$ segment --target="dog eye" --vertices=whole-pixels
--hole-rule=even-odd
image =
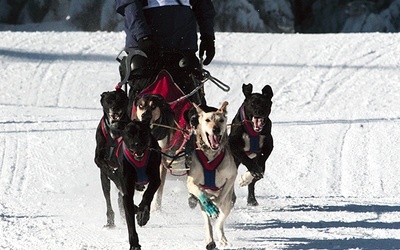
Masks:
[[[208,118],[207,117],[206,122],[210,122],[212,121]]]
[[[220,124],[221,123],[224,123],[224,119],[219,119]]]
[[[155,104],[154,106],[151,106],[151,110],[155,110],[156,108]]]

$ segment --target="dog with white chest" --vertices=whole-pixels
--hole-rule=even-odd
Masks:
[[[220,108],[215,111],[207,112],[203,111],[200,107],[194,104],[197,112],[197,117],[195,127],[195,134],[194,149],[191,153],[190,169],[188,174],[187,183],[188,191],[192,196],[189,200],[189,204],[193,209],[199,201],[205,222],[206,230],[206,249],[214,249],[216,245],[213,237],[211,219],[216,219],[216,227],[220,246],[227,246],[227,241],[223,229],[225,220],[230,213],[233,206],[232,199],[234,188],[234,184],[237,174],[237,169],[232,155],[228,145],[227,122],[227,112],[226,108],[228,103],[224,102]]]

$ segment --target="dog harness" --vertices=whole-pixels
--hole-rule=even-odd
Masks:
[[[135,158],[129,149],[128,149],[123,141],[121,141],[119,146],[119,148],[122,143],[122,149],[124,157],[136,171],[137,178],[136,183],[138,185],[143,185],[148,183],[149,181],[146,171],[148,166],[148,162],[150,157],[149,150],[147,147],[145,151],[143,158],[140,160],[136,160]],[[119,149],[117,152],[117,158],[118,156]]]
[[[256,153],[260,152],[260,143],[259,145],[260,137],[259,132],[254,131],[250,121],[246,119],[244,111],[244,105],[242,105],[239,109],[238,114],[239,112],[240,119],[243,123],[246,131],[249,136],[250,142],[250,149],[245,153],[248,154]]]
[[[118,168],[118,164],[116,164],[117,160],[116,155],[116,151],[119,143],[121,139],[121,137],[116,138],[114,139],[109,132],[110,128],[106,121],[104,117],[101,120],[101,128],[103,136],[106,140],[106,150],[105,155],[106,155],[105,159],[111,167],[115,169]]]
[[[220,151],[222,152],[214,159],[210,162],[202,150],[195,150],[196,154],[197,157],[201,164],[203,168],[204,176],[204,184],[200,184],[201,187],[205,189],[210,189],[208,190],[216,191],[220,189],[216,186],[215,181],[216,174],[216,170],[224,158],[225,154],[224,151]]]

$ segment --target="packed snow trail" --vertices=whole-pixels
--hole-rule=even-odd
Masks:
[[[209,105],[220,106],[223,101],[228,101],[229,121],[233,117],[244,98],[241,89],[242,83],[252,83],[258,93],[265,84],[270,84],[274,92],[271,119],[273,123],[274,150],[268,162],[265,178],[256,185],[256,193],[260,206],[251,208],[246,205],[247,190],[236,185],[237,203],[226,223],[226,235],[230,244],[229,249],[400,249],[400,183],[399,179],[400,147],[400,57],[400,34],[329,34],[321,35],[279,34],[218,33],[216,41],[217,56],[207,69],[211,74],[230,86],[232,90],[227,94],[209,82],[205,83],[206,97]],[[95,130],[101,117],[100,93],[113,90],[119,79],[118,66],[115,57],[123,47],[125,34],[101,32],[1,32],[0,49],[0,163],[0,247],[6,249],[128,249],[127,228],[117,215],[117,228],[111,231],[101,227],[106,223],[105,201],[101,191],[99,171],[94,163]],[[186,177],[168,175],[162,211],[152,214],[149,223],[137,231],[143,249],[205,249],[203,221],[199,209],[191,210],[187,203]],[[117,208],[115,187],[113,189],[113,206]],[[243,173],[245,167],[240,167],[238,172]]]

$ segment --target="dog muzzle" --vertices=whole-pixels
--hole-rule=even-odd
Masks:
[[[222,136],[220,135],[213,135],[207,134],[208,141],[210,145],[210,148],[214,150],[220,149],[219,148],[221,145],[221,140]]]
[[[255,132],[261,132],[263,128],[263,127],[265,124],[265,120],[264,118],[254,117],[252,119],[253,128]]]
[[[122,116],[122,112],[120,112],[114,113],[112,112],[108,114],[110,121],[110,123],[116,122],[120,121],[120,120]]]

